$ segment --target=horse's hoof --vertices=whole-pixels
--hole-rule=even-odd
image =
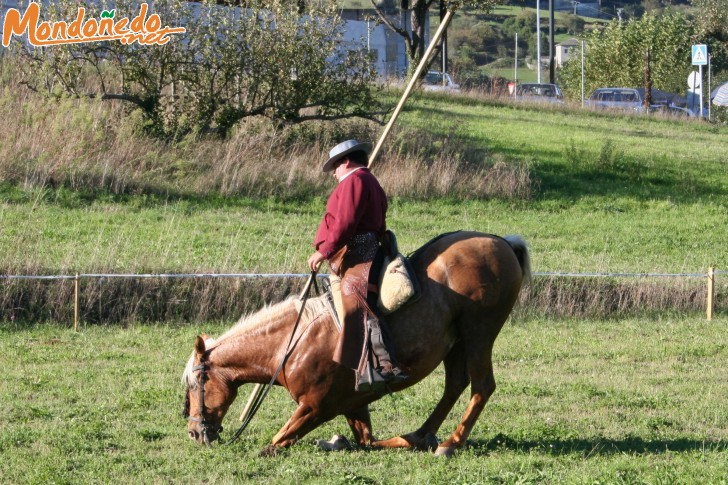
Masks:
[[[334,435],[331,440],[327,441],[323,440],[317,440],[317,444],[322,450],[327,451],[332,451],[351,450],[352,446],[348,439],[341,435]]]
[[[274,457],[278,455],[280,450],[279,449],[279,448],[274,445],[271,444],[267,446],[259,453],[260,458],[261,457]]]
[[[424,443],[426,450],[432,452],[436,451],[439,445],[439,441],[434,433],[427,433],[424,439]]]
[[[454,454],[454,448],[449,446],[439,446],[435,451],[435,456],[442,456],[447,458],[451,458]]]

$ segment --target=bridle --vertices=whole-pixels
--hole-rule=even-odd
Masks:
[[[189,399],[189,391],[186,398],[183,412],[189,421],[200,423],[200,429],[205,444],[209,447],[211,444],[208,434],[209,431],[219,434],[223,430],[222,426],[213,425],[206,419],[204,411],[205,407],[204,402],[204,384],[209,380],[207,373],[208,369],[206,363],[202,362],[198,365],[192,367],[192,372],[200,370],[197,383],[198,389],[199,415],[201,417],[192,417],[189,413],[190,404]]]

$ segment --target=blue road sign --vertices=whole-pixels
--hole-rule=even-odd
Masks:
[[[700,45],[692,45],[692,65],[707,65],[708,61],[707,50],[707,45],[702,44]]]

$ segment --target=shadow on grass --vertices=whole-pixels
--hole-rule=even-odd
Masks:
[[[515,439],[503,434],[499,434],[492,438],[485,440],[468,440],[469,450],[477,455],[487,455],[496,451],[540,452],[553,455],[582,454],[586,457],[597,455],[601,456],[624,453],[633,454],[659,454],[671,452],[711,451],[715,452],[728,450],[728,443],[720,441],[708,440],[698,440],[685,438],[665,439],[647,439],[640,437],[626,437],[622,439],[597,438],[591,439],[570,438],[566,439],[545,439],[541,440]]]
[[[666,154],[658,158],[650,157],[637,157],[630,153],[624,153],[619,145],[619,137],[634,138],[645,144],[646,140],[659,144],[661,138],[670,138],[665,134],[617,126],[609,132],[590,132],[589,137],[602,141],[602,153],[585,150],[570,154],[569,138],[585,131],[582,117],[571,119],[565,116],[558,120],[564,133],[563,143],[555,148],[535,143],[510,143],[497,136],[472,132],[459,134],[459,141],[475,155],[497,153],[510,160],[537,161],[530,169],[540,182],[540,200],[589,197],[628,197],[640,200],[668,199],[683,203],[692,203],[704,200],[707,193],[720,200],[728,196],[728,191],[715,176],[707,176],[698,168],[683,169]],[[472,125],[491,122],[495,126],[502,122],[498,112],[480,112],[476,114],[458,114],[459,121]],[[426,119],[442,119],[448,116],[448,110],[434,106],[417,106],[416,110]],[[522,123],[537,123],[538,118],[526,108],[513,107],[517,114],[508,118]],[[594,117],[606,116],[595,112]],[[607,147],[612,153],[603,153]]]

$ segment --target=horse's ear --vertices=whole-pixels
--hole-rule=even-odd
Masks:
[[[195,342],[195,346],[194,346],[196,354],[200,357],[204,354],[206,350],[205,345],[205,340],[204,335],[198,335]]]

